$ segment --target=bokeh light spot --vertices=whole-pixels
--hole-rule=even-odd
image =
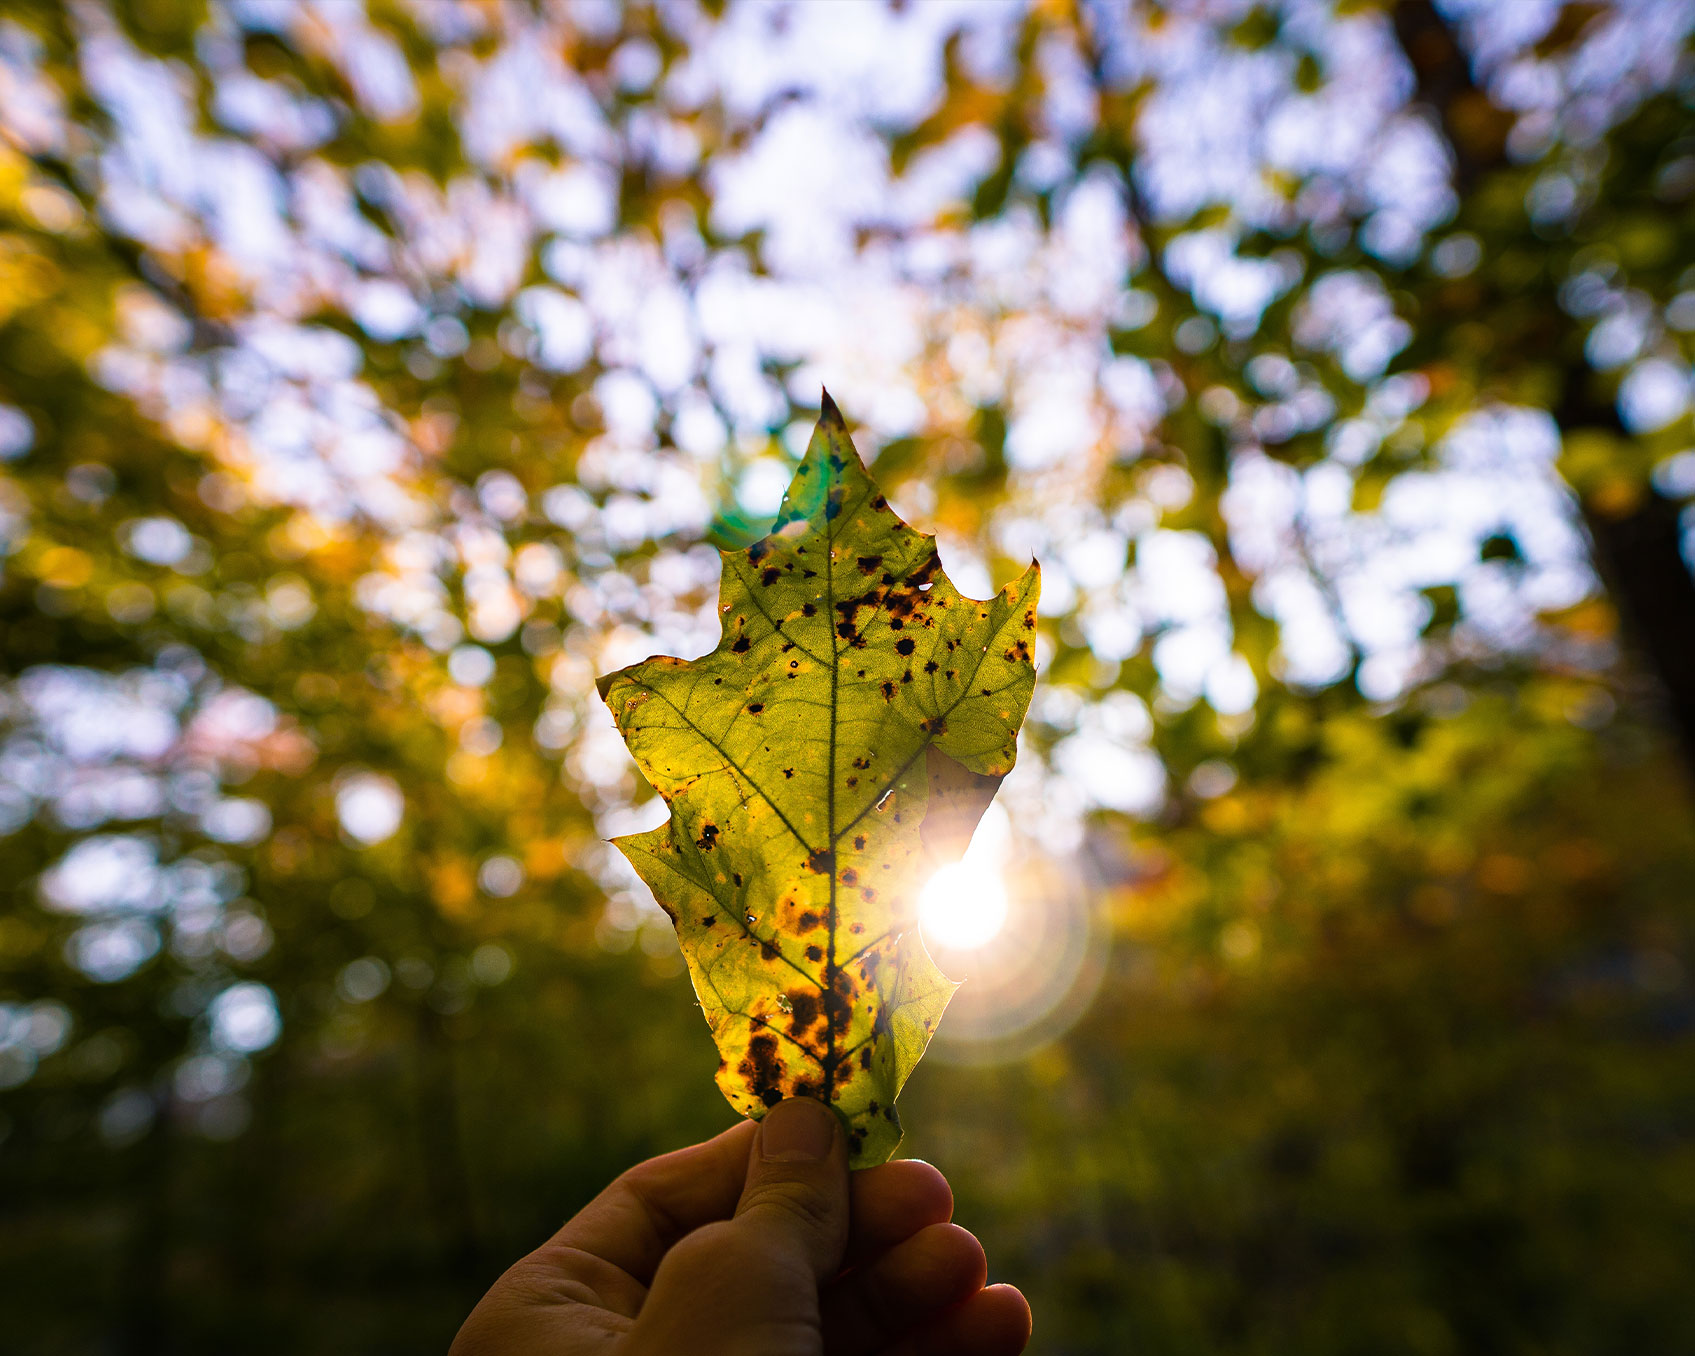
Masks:
[[[337,790],[336,803],[338,816],[346,833],[361,844],[371,845],[392,836],[400,826],[404,811],[404,801],[398,785],[390,778],[379,774],[361,773],[347,778]]]

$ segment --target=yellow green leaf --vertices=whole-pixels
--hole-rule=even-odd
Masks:
[[[601,679],[599,688],[643,773],[669,805],[669,822],[654,831],[615,840],[671,917],[721,1058],[717,1083],[733,1106],[754,1118],[785,1096],[810,1095],[834,1105],[847,1123],[855,1167],[884,1161],[901,1140],[894,1099],[921,1056],[955,988],[926,952],[915,918],[918,890],[938,867],[957,859],[1016,754],[1016,735],[1033,691],[1038,567],[986,602],[963,597],[942,572],[934,541],[896,517],[864,468],[827,393],[821,417],[770,535],[742,551],[723,552],[720,645],[698,661],[653,658]]]

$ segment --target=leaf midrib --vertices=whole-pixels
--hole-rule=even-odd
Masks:
[[[825,516],[825,588],[827,607],[825,612],[832,648],[827,779],[827,830],[829,845],[828,865],[830,873],[827,918],[828,927],[824,994],[821,1004],[827,1039],[827,1053],[823,1068],[824,1087],[823,1102],[831,1105],[837,1064],[835,1014],[830,1000],[835,991],[838,922],[838,873],[834,854],[838,839],[835,830],[839,686],[841,662],[841,639],[832,620],[836,614],[833,577],[836,537],[831,528],[830,505],[837,474],[834,454],[826,440],[825,466],[827,470],[823,508]]]

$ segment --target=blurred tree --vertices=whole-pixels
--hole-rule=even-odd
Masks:
[[[826,375],[905,517],[935,532],[962,588],[1002,582],[1035,553],[1044,563],[1043,671],[1006,831],[1032,873],[1092,912],[1099,990],[1068,1033],[995,1062],[926,1068],[911,1091],[912,1150],[942,1163],[997,1266],[1033,1296],[1041,1350],[1606,1352],[1695,1347],[1680,1265],[1695,1214],[1690,771],[1695,759],[1695,592],[1689,569],[1693,9],[1685,4],[872,5],[23,3],[0,18],[0,862],[0,1263],[9,1339],[23,1351],[408,1350],[443,1341],[490,1275],[626,1162],[723,1124],[706,1040],[663,918],[601,840],[654,822],[591,678],[650,653],[709,649],[719,544],[746,542],[768,519]]]

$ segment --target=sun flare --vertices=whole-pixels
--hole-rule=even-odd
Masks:
[[[987,944],[1000,933],[1008,914],[1008,898],[1003,878],[995,865],[968,857],[962,861],[939,869],[924,886],[919,899],[919,919],[925,935],[939,946],[957,950],[977,949]]]

